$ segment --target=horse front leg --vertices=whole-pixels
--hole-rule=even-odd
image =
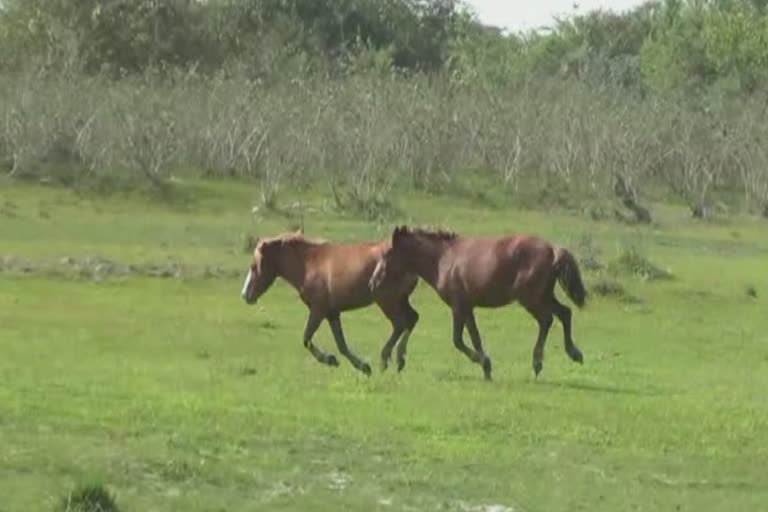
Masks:
[[[369,377],[371,374],[371,367],[367,362],[363,361],[350,351],[348,347],[344,336],[339,313],[333,313],[326,316],[330,326],[340,353],[346,357],[354,367]]]
[[[392,333],[384,345],[381,352],[381,368],[383,372],[388,368],[392,352],[397,342],[405,331],[405,327],[403,325],[392,320]]]
[[[323,315],[311,310],[306,324],[304,333],[303,344],[318,361],[324,364],[335,367],[339,366],[339,363],[335,355],[326,353],[316,347],[312,341],[313,337],[323,320]]]
[[[393,300],[378,299],[377,304],[382,312],[390,322],[392,326],[392,333],[382,348],[381,355],[381,368],[383,372],[388,368],[392,352],[397,342],[401,337],[406,329],[404,317],[400,309]]]
[[[484,355],[478,353],[466,346],[463,339],[463,332],[467,319],[465,310],[457,309],[453,309],[453,341],[455,348],[462,353],[473,362],[479,364],[483,364],[485,357]]]
[[[393,329],[392,333],[382,349],[381,356],[382,372],[388,368],[391,357],[392,351],[397,343],[397,362],[398,372],[403,371],[405,364],[405,357],[409,338],[419,320],[419,315],[411,305],[407,297],[396,300],[380,300],[378,304],[381,310],[390,321]]]

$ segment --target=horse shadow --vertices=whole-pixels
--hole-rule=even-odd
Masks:
[[[675,394],[671,390],[655,387],[636,388],[606,384],[602,384],[572,381],[550,381],[538,379],[531,384],[555,388],[600,393],[624,395],[654,397]]]
[[[552,381],[541,378],[536,379],[528,378],[507,383],[513,386],[525,385],[549,387],[555,389],[569,389],[586,392],[634,396],[655,397],[673,395],[674,391],[657,387],[634,388],[609,384],[603,384],[575,381]],[[434,373],[435,379],[440,382],[470,383],[475,381],[482,382],[481,378],[472,373],[453,370],[444,370]],[[496,377],[493,382],[498,382]]]

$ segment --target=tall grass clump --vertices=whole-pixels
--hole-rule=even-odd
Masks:
[[[88,484],[80,484],[74,488],[60,502],[54,511],[59,512],[119,512],[120,510],[116,502],[115,497],[108,489],[101,484],[97,483],[90,483]]]
[[[673,275],[669,270],[660,267],[654,263],[635,245],[625,245],[621,249],[617,257],[609,264],[608,269],[615,274],[627,274],[636,276],[646,281],[669,280],[675,279]]]

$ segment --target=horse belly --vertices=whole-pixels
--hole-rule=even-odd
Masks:
[[[507,281],[506,276],[495,274],[478,278],[476,275],[474,280],[479,281],[473,288],[471,285],[466,287],[471,300],[477,307],[492,308],[502,307],[515,301],[515,294],[512,286],[503,284]]]
[[[373,302],[373,298],[367,290],[358,290],[336,297],[333,303],[333,308],[340,311],[349,311],[364,308],[371,305]]]
[[[368,285],[368,281],[373,271],[374,262],[352,260],[350,255],[350,261],[335,260],[327,273],[326,285],[330,306],[337,311],[346,311],[363,308],[372,304],[373,300]]]
[[[340,312],[352,311],[365,308],[371,305],[373,303],[370,301],[363,302],[359,301],[357,302],[352,302],[343,304],[336,307],[334,309]]]
[[[476,300],[476,304],[478,307],[489,308],[499,308],[507,305],[515,301],[513,294],[496,292],[494,293],[488,294],[481,296]]]

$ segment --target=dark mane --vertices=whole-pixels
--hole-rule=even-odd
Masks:
[[[447,241],[455,239],[459,236],[456,232],[439,228],[419,227],[412,227],[407,229],[410,234],[421,236],[432,239]]]

